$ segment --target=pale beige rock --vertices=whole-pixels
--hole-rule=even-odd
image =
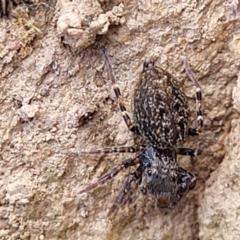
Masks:
[[[110,25],[117,25],[124,22],[123,11],[123,4],[119,4],[119,6],[114,6],[112,10],[105,13],[104,14],[100,4],[97,0],[90,1],[88,0],[80,0],[82,1],[63,2],[60,1],[60,5],[61,9],[60,14],[58,18],[57,25],[58,34],[64,38],[64,43],[76,49],[81,50],[85,49],[90,45],[94,43],[97,35],[102,35],[106,34]]]
[[[239,161],[239,113],[240,109],[239,88],[239,20],[238,1],[177,1],[173,0],[163,1],[127,1],[100,1],[60,0],[54,12],[47,4],[33,5],[27,13],[24,6],[14,8],[14,17],[10,20],[0,20],[0,112],[1,154],[0,169],[0,239],[82,239],[86,240],[121,239],[195,240],[224,239],[239,239]],[[102,156],[76,156],[80,150],[118,145],[129,145],[139,142],[139,138],[128,131],[122,119],[109,81],[102,54],[102,46],[106,48],[127,108],[131,113],[131,98],[144,60],[154,57],[157,63],[177,77],[186,90],[192,114],[192,126],[195,126],[195,89],[183,70],[182,57],[186,55],[202,86],[206,126],[201,136],[188,139],[184,146],[204,149],[204,154],[195,159],[179,156],[179,164],[196,174],[198,178],[197,186],[172,210],[166,215],[155,208],[155,202],[139,193],[137,186],[133,186],[128,202],[109,220],[106,214],[129,172],[125,171],[118,175],[114,181],[88,194],[78,195],[80,189],[92,182],[132,154],[125,154]],[[65,47],[61,44],[60,36],[65,36]]]
[[[239,154],[240,144],[240,138],[239,134],[240,130],[240,121],[238,117],[237,119],[231,119],[231,130],[224,143],[226,150],[226,154],[224,160],[221,165],[212,175],[208,181],[207,187],[204,192],[202,201],[198,210],[200,229],[199,235],[200,239],[214,240],[217,239],[239,239],[240,235],[240,219],[239,215],[240,203],[240,190],[239,192],[240,180],[239,174],[240,168],[240,158]],[[233,90],[233,107],[240,112],[240,79],[238,74],[238,80]]]

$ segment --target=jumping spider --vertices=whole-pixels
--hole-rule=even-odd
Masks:
[[[94,183],[79,192],[82,193],[87,192],[115,177],[121,171],[132,166],[138,165],[136,169],[130,173],[108,213],[109,216],[119,206],[120,206],[130,190],[132,182],[139,180],[139,187],[142,193],[151,195],[157,199],[157,205],[160,207],[166,207],[170,208],[178,203],[182,196],[194,188],[196,181],[196,177],[191,173],[179,166],[177,162],[177,154],[184,155],[195,156],[200,155],[202,151],[198,149],[178,148],[177,146],[184,141],[187,136],[193,136],[198,135],[201,131],[203,126],[203,122],[201,102],[201,88],[193,73],[189,68],[186,58],[184,60],[184,65],[188,76],[194,83],[196,87],[197,113],[197,128],[189,128],[190,115],[187,98],[185,94],[180,87],[177,81],[171,74],[149,62],[144,62],[143,69],[138,83],[135,89],[133,101],[133,110],[134,124],[131,120],[122,101],[120,90],[117,85],[108,57],[104,54],[107,67],[117,100],[125,122],[129,130],[143,137],[147,145],[122,147],[112,147],[86,152],[82,152],[79,154],[94,154],[128,152],[141,152],[136,157],[125,160],[114,168],[108,173],[100,178]]]

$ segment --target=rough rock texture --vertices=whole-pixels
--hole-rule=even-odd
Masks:
[[[86,48],[90,45],[94,43],[97,35],[101,35],[106,34],[111,23],[117,25],[124,23],[123,10],[123,4],[119,4],[119,6],[114,6],[112,10],[104,13],[99,2],[95,0],[94,1],[84,0],[80,1],[66,2],[62,0],[60,5],[61,7],[61,11],[58,18],[57,25],[58,34],[62,36],[64,43],[70,46],[75,49],[82,50]]]
[[[22,4],[13,7],[11,20],[4,19],[0,20],[0,112],[1,151],[0,172],[0,239],[126,239],[146,239],[177,240],[200,239],[204,240],[217,239],[239,239],[240,233],[239,205],[240,185],[239,143],[240,122],[239,118],[240,106],[239,54],[240,50],[240,18],[238,1],[199,1],[151,0],[134,1],[124,0],[74,1],[61,0],[57,4],[37,1],[30,5]],[[202,86],[205,115],[205,130],[199,137],[189,138],[184,146],[202,148],[205,154],[194,159],[187,157],[179,157],[179,163],[197,175],[198,179],[197,186],[172,210],[165,214],[157,209],[153,200],[141,195],[134,185],[127,203],[108,220],[106,214],[129,171],[125,171],[108,184],[88,194],[78,195],[79,190],[95,180],[129,155],[125,154],[102,156],[84,156],[78,157],[71,153],[76,153],[81,149],[97,148],[118,145],[131,145],[140,140],[126,129],[121,116],[108,79],[101,50],[103,46],[107,51],[115,72],[127,108],[131,111],[131,96],[144,60],[154,56],[157,63],[177,77],[186,90],[192,114],[192,127],[195,123],[195,109],[194,88],[183,70],[181,57],[186,55]]]

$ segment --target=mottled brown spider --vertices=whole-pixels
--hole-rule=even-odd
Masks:
[[[138,83],[135,89],[133,99],[133,112],[134,124],[131,120],[122,101],[120,90],[117,85],[108,57],[104,54],[107,67],[117,100],[125,122],[129,130],[143,137],[147,144],[140,146],[116,147],[112,147],[80,153],[81,155],[86,154],[101,154],[123,152],[140,152],[136,157],[125,160],[114,168],[108,173],[100,178],[94,183],[79,192],[82,193],[87,192],[115,177],[118,173],[124,169],[137,165],[137,168],[129,174],[127,178],[108,213],[109,216],[119,206],[120,206],[130,190],[132,182],[139,181],[139,188],[142,193],[151,195],[157,199],[157,205],[160,207],[166,207],[170,208],[179,202],[179,200],[195,186],[196,182],[196,177],[190,172],[179,166],[177,160],[177,154],[195,156],[199,155],[202,151],[198,149],[178,148],[177,146],[185,140],[188,135],[194,136],[200,133],[203,126],[203,122],[201,102],[201,88],[193,73],[189,67],[186,58],[184,58],[184,66],[187,74],[194,83],[196,87],[197,113],[197,129],[189,128],[190,115],[187,98],[177,81],[171,74],[159,67],[155,67],[152,63],[144,62],[143,69]]]

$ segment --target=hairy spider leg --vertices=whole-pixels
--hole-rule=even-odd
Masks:
[[[196,156],[200,155],[202,154],[202,150],[201,149],[197,149],[183,148],[178,148],[177,150],[177,154],[180,155]]]
[[[202,132],[203,124],[203,117],[202,100],[202,96],[201,87],[193,72],[190,68],[186,57],[183,58],[184,66],[185,70],[189,78],[194,82],[196,89],[196,96],[197,114],[197,128],[195,129],[189,129],[189,135],[196,135],[201,132]]]
[[[129,130],[135,133],[137,133],[138,132],[136,127],[133,123],[131,119],[126,110],[126,108],[122,100],[122,97],[121,92],[117,84],[113,71],[112,67],[109,61],[108,57],[104,52],[104,56],[105,58],[108,71],[108,74],[113,86],[113,89],[119,105],[123,118]]]
[[[147,145],[134,145],[132,146],[118,146],[108,147],[100,149],[92,149],[88,151],[80,151],[75,154],[78,155],[98,154],[103,154],[120,153],[133,153],[143,151],[146,146]]]
[[[196,183],[196,176],[190,172],[188,171],[183,168],[179,167],[178,170],[177,175],[178,173],[178,182],[179,184],[177,194],[173,199],[171,203],[168,207],[170,209],[178,203],[184,195],[185,195],[191,190],[195,187]]]
[[[123,186],[121,190],[115,199],[115,200],[109,211],[107,215],[109,217],[123,202],[131,188],[131,184],[139,179],[140,179],[142,172],[142,166],[139,166],[136,170],[130,173]]]
[[[185,169],[181,167],[179,167],[178,170],[178,180],[180,184],[179,186],[178,193],[181,197],[187,193],[195,187],[196,183],[196,176],[190,172]]]
[[[134,166],[140,162],[139,156],[138,156],[134,158],[130,158],[128,159],[123,161],[122,163],[118,165],[110,171],[110,172],[103,176],[98,179],[95,183],[91,184],[84,189],[79,192],[79,194],[90,191],[90,190],[94,189],[100,185],[102,185],[111,179],[115,177],[118,173],[124,169],[125,169],[131,166]]]

